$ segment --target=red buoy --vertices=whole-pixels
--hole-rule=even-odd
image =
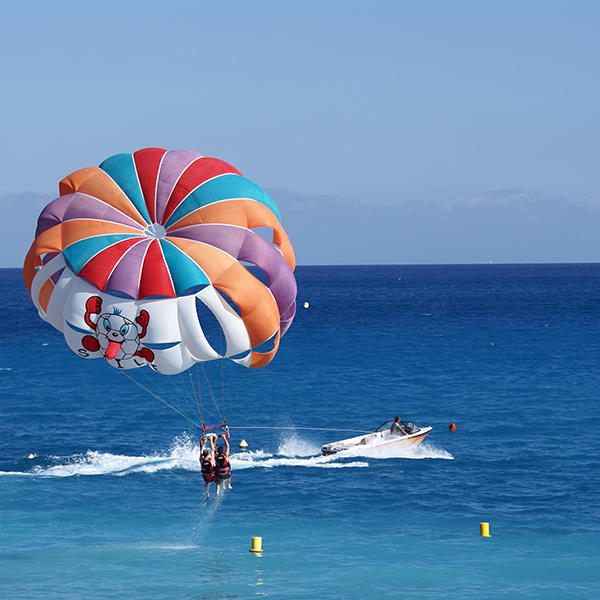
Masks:
[[[450,431],[456,431],[457,427],[456,427],[455,423],[453,423],[448,426],[448,427]]]

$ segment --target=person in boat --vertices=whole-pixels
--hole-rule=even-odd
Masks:
[[[224,485],[227,481],[227,488],[232,490],[231,481],[231,468],[229,462],[230,446],[227,433],[226,433],[221,436],[223,438],[225,445],[225,449],[221,446],[218,447],[215,461],[216,465],[216,478],[217,498],[220,498],[221,485]]]
[[[208,501],[210,496],[210,483],[216,482],[215,459],[215,437],[212,435],[207,437],[203,437],[201,440],[201,447],[200,464],[205,485],[206,501]],[[206,446],[210,443],[210,451]]]
[[[408,432],[402,426],[401,420],[400,416],[396,416],[394,421],[391,426],[390,431],[391,435],[408,435]]]

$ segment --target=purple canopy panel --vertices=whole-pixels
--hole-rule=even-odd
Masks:
[[[141,225],[117,209],[92,196],[79,193],[63,195],[51,202],[42,212],[38,221],[36,236],[53,227],[66,221],[77,219],[89,219],[113,222],[136,228],[142,231]]]
[[[188,226],[169,233],[170,236],[194,240],[211,245],[228,253],[237,260],[254,264],[265,272],[269,283],[269,288],[277,303],[280,314],[288,310],[295,298],[297,287],[293,273],[279,249],[275,247],[257,234],[250,230],[230,225],[212,224],[203,224]]]
[[[63,267],[51,276],[50,278],[55,285],[59,282],[58,281],[60,278],[66,267]]]
[[[196,160],[204,156],[192,151],[182,150],[173,150],[166,153],[163,158],[160,169],[157,186],[156,197],[156,222],[161,224],[164,211],[174,187],[184,171]]]
[[[290,307],[285,313],[281,315],[281,336],[283,336],[290,326],[295,316],[296,310],[296,302],[294,301]]]
[[[124,253],[122,257],[116,265],[104,288],[106,292],[116,291],[124,293],[133,298],[137,298],[139,291],[141,267],[145,257],[151,239],[140,239],[140,242],[136,244]]]
[[[64,215],[71,201],[71,197],[76,194],[69,194],[58,198],[49,203],[43,210],[39,217],[35,236],[37,237],[45,231],[64,221]]]
[[[88,219],[106,221],[133,227],[143,232],[143,227],[137,222],[116,208],[94,197],[78,193],[74,193],[70,204],[67,208],[64,215],[64,221],[75,219]]]
[[[42,265],[46,264],[60,253],[61,252],[51,252],[41,256]]]

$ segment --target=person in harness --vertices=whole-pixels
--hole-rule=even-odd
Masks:
[[[206,497],[205,501],[209,501],[210,493],[209,489],[211,483],[216,481],[215,460],[215,435],[213,434],[201,437],[201,448],[200,463],[205,486]],[[205,447],[210,443],[210,450]],[[218,482],[217,484],[217,497],[218,495]]]
[[[225,445],[225,450],[222,446],[218,446],[215,461],[216,482],[217,496],[218,499],[220,496],[221,486],[227,481],[227,488],[232,490],[231,481],[231,469],[229,461],[230,447],[228,439],[228,434],[224,433],[221,437],[223,438]]]

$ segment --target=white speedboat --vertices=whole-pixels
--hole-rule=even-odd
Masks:
[[[424,427],[420,428],[416,426],[412,422],[402,421],[400,423],[406,434],[391,434],[391,427],[393,421],[387,421],[372,433],[365,434],[323,445],[322,450],[322,455],[330,455],[353,448],[365,447],[379,449],[398,447],[406,445],[417,445],[422,442],[432,429],[432,427]]]

